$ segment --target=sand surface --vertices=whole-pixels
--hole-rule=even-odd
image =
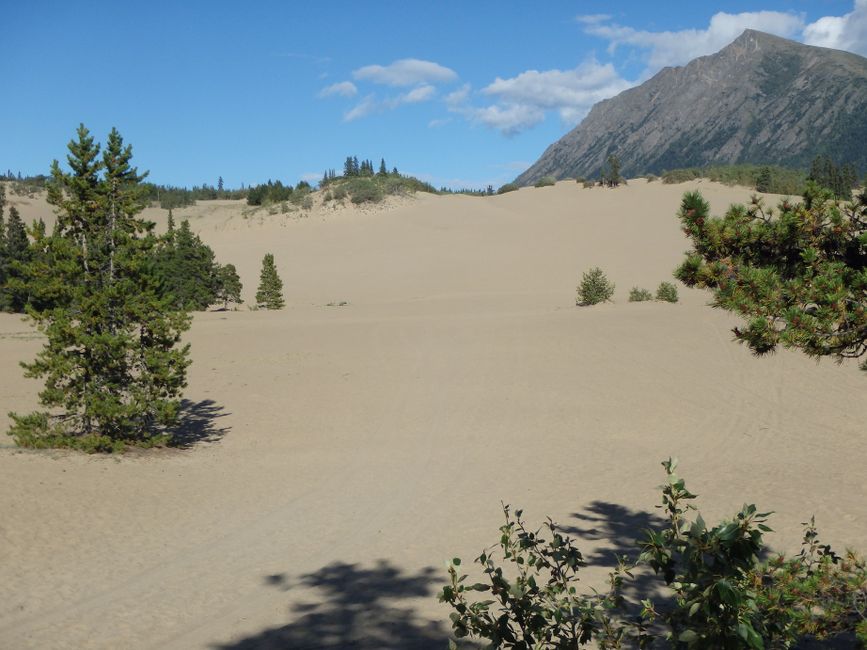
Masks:
[[[186,434],[205,439],[187,450],[108,457],[14,450],[7,438],[0,450],[0,648],[443,648],[449,610],[435,601],[449,556],[473,557],[498,538],[501,500],[524,508],[527,519],[540,523],[546,515],[573,529],[588,557],[604,564],[654,518],[663,458],[675,455],[708,520],[732,514],[747,500],[774,512],[769,542],[779,549],[797,549],[802,521],[815,513],[824,541],[867,551],[867,378],[851,364],[841,366],[785,351],[760,361],[731,340],[732,316],[705,306],[710,295],[680,287],[681,304],[627,303],[632,285],[654,289],[678,263],[686,246],[675,216],[682,192],[700,186],[716,213],[749,197],[748,190],[700,182],[671,186],[637,181],[615,191],[567,183],[487,198],[418,196],[381,210],[315,210],[288,215],[246,214],[241,203],[211,202],[177,212],[241,275],[248,302],[255,292],[262,255],[274,252],[288,307],[278,312],[241,310],[197,314],[187,338],[192,344]],[[8,411],[34,408],[39,384],[23,378],[17,362],[32,358],[42,343],[18,316],[1,314],[0,324],[0,429]],[[617,285],[615,304],[576,309],[574,288],[582,270],[600,265]],[[48,215],[42,202],[12,198],[27,218]],[[149,209],[148,216],[164,224],[164,212]]]

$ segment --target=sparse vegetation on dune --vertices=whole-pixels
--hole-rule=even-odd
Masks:
[[[771,193],[793,195],[800,195],[804,190],[807,173],[801,170],[792,169],[776,166],[766,166],[751,164],[740,164],[677,169],[661,173],[661,181],[666,184],[675,184],[703,178],[728,185],[739,185],[753,188],[766,193]]]
[[[594,267],[583,274],[582,279],[577,288],[577,293],[576,304],[580,306],[586,306],[593,305],[610,300],[614,294],[615,286],[605,275],[603,271],[598,267]]]

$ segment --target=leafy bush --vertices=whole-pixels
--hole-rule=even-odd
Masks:
[[[636,302],[649,301],[653,299],[653,296],[649,290],[637,287],[633,287],[630,291],[628,300],[631,302]]]
[[[660,301],[664,301],[672,303],[678,303],[678,295],[676,286],[673,283],[662,281],[658,287],[656,293],[656,300]]]
[[[576,177],[576,182],[579,184],[584,184],[586,181],[585,177],[581,176],[577,176],[579,177]]]
[[[587,180],[583,181],[583,187],[586,188],[591,188],[595,186],[595,182],[592,180]]]
[[[584,273],[581,281],[577,289],[577,297],[576,304],[580,306],[594,305],[602,302],[610,300],[614,293],[615,285],[607,279],[602,270],[596,267]]]
[[[506,183],[497,190],[497,194],[504,194],[510,192],[516,191],[520,188],[517,184],[513,183]]]
[[[368,202],[373,203],[380,202],[384,197],[383,191],[380,187],[372,178],[366,177],[354,177],[346,185],[346,189],[353,204],[360,204]]]
[[[539,179],[534,185],[535,188],[551,186],[555,185],[556,181],[555,177],[550,175],[546,175]]]
[[[645,176],[645,178],[648,183],[656,181],[658,179],[657,175],[649,174]]]
[[[787,648],[808,635],[824,640],[840,632],[854,633],[862,642],[867,641],[867,570],[864,560],[850,551],[844,559],[819,542],[813,521],[806,527],[801,553],[789,559],[779,555],[768,562],[758,560],[766,551],[762,536],[771,529],[766,525],[768,513],[758,513],[754,505],[745,505],[735,517],[709,528],[698,512],[692,521],[686,515],[696,508],[688,502],[696,498],[676,474],[676,460],[664,461],[667,480],[662,489],[662,506],[668,521],[660,530],[646,530],[637,542],[640,552],[637,559],[618,556],[616,568],[609,573],[607,591],[584,595],[578,591],[578,572],[587,565],[579,549],[550,519],[539,530],[528,530],[518,509],[513,519],[508,506],[504,506],[506,521],[500,528],[499,553],[484,551],[475,561],[483,567],[484,581],[473,583],[460,573],[461,558],[454,558],[448,568],[449,580],[438,598],[455,610],[450,614],[454,636],[488,640],[490,648],[575,648],[595,641],[600,648],[653,647],[665,638],[672,647],[704,648]],[[633,570],[651,568],[673,595],[670,603],[653,602],[664,590],[652,581],[633,581]],[[636,617],[622,594],[626,585],[638,595],[642,609]],[[473,592],[490,594],[490,598],[475,601]]]

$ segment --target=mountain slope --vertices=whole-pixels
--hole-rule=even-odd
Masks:
[[[716,54],[696,59],[683,67],[665,68],[645,83],[595,105],[583,122],[547,149],[539,160],[516,179],[518,184],[531,184],[546,174],[561,178],[597,175],[609,154],[618,155],[625,176],[710,163],[764,162],[805,168],[816,154],[827,153],[839,162],[852,162],[862,171],[867,165],[867,59],[847,52],[809,46],[749,29]]]

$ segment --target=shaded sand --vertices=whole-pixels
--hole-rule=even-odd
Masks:
[[[793,551],[800,541],[800,523],[814,513],[825,541],[867,550],[866,379],[851,363],[840,367],[786,351],[759,361],[731,340],[732,317],[704,306],[709,295],[681,288],[682,304],[626,303],[631,285],[654,288],[669,276],[686,246],[674,217],[682,192],[699,185],[718,213],[750,192],[706,183],[668,186],[635,182],[620,190],[584,189],[572,182],[490,198],[420,196],[382,211],[313,211],[306,217],[267,214],[243,218],[239,204],[217,202],[182,211],[223,260],[235,263],[251,299],[264,252],[273,252],[285,285],[287,309],[276,313],[247,311],[199,313],[189,334],[194,362],[189,376],[187,439],[206,439],[189,450],[109,458],[0,449],[0,646],[11,648],[443,648],[448,610],[434,601],[447,558],[457,554],[468,560],[497,539],[501,500],[522,506],[531,522],[549,515],[575,531],[586,554],[604,564],[654,518],[662,458],[675,454],[708,519],[734,513],[746,499],[774,512],[770,544]],[[38,385],[22,378],[16,362],[31,358],[41,343],[16,316],[2,315],[0,319],[0,411],[34,407]],[[573,306],[579,272],[598,264],[617,284],[615,304],[580,309]]]

